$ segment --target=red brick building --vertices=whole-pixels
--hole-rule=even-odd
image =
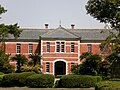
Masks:
[[[41,59],[42,71],[43,73],[54,74],[52,75],[65,74],[69,74],[70,72],[71,66],[74,64],[79,64],[80,62],[80,58],[79,60],[80,55],[84,52],[91,52],[94,54],[99,54],[100,52],[99,46],[102,40],[103,42],[107,36],[107,34],[100,34],[100,31],[102,30],[96,29],[74,29],[74,25],[71,25],[72,28],[70,29],[66,29],[64,28],[60,25],[58,28],[54,29],[48,29],[48,24],[45,24],[45,29],[22,29],[23,31],[18,39],[16,41],[11,35],[5,43],[5,51],[8,55],[8,53],[12,55],[19,54],[23,54],[27,56],[30,54],[35,53],[41,54],[44,57]],[[11,63],[13,63],[12,61]]]

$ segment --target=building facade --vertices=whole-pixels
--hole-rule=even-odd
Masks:
[[[46,74],[51,74],[55,75],[68,74],[70,73],[71,66],[75,64],[80,64],[80,55],[85,52],[91,52],[94,54],[100,54],[100,50],[99,46],[102,41],[107,37],[107,34],[103,34],[99,33],[102,31],[99,29],[74,29],[74,25],[71,25],[71,29],[66,29],[64,28],[60,25],[58,28],[54,29],[48,29],[48,24],[45,24],[45,29],[22,29],[23,31],[20,36],[16,41],[13,37],[14,36],[9,36],[9,37],[5,43],[5,53],[7,54],[11,54],[11,56],[13,56],[17,54],[22,54],[27,56],[30,54],[34,54],[36,53],[42,55],[41,63],[42,67],[42,72]],[[10,62],[11,64],[15,64],[15,62]]]

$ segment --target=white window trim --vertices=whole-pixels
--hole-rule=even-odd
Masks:
[[[22,44],[18,43],[16,45],[16,54],[20,54],[21,52],[21,45]],[[18,53],[18,48],[17,48],[19,44],[20,48],[20,53]]]
[[[28,53],[31,54],[33,53],[33,44],[31,43],[29,43],[28,46]],[[32,53],[29,52],[30,50],[29,45],[32,45]]]
[[[66,41],[56,41],[55,44],[55,53],[66,53]],[[57,52],[57,42],[60,42],[60,52]],[[61,42],[64,42],[64,52],[61,52]]]
[[[46,42],[46,53],[49,53],[50,53],[50,51],[48,52],[47,49],[47,43],[51,44],[49,43],[51,42]],[[51,45],[50,44],[50,46],[51,46]],[[49,47],[49,49],[50,49],[50,48]]]
[[[50,72],[50,62],[46,62],[46,69],[45,67],[46,73],[51,73]],[[47,70],[47,63],[49,63],[49,69],[48,67],[49,71],[49,72]]]

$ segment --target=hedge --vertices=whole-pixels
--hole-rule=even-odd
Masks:
[[[98,82],[95,87],[95,90],[120,90],[120,81],[101,81],[103,82]]]
[[[0,88],[1,86],[2,80],[4,75],[0,75]]]
[[[18,86],[18,82],[19,84],[18,79],[19,73],[12,73],[4,75],[2,81],[1,86],[4,87],[9,87]]]
[[[3,76],[2,83],[1,82],[2,87],[9,87],[20,86],[18,87],[22,86],[26,86],[26,85],[25,81],[26,83],[26,78],[31,75],[36,74],[33,72],[24,72],[22,73],[13,73],[7,74]]]
[[[59,81],[57,86],[55,87],[60,88],[85,88],[94,87],[96,83],[102,80],[103,79],[99,76],[95,76],[83,75],[66,75],[62,77],[61,77]]]
[[[22,85],[22,87],[25,86],[26,86],[26,81],[27,77],[33,75],[37,73],[34,72],[22,72],[24,73],[20,73],[18,77],[19,81],[19,85],[17,85],[21,87]]]
[[[27,77],[26,84],[27,82],[28,87],[37,88],[49,88],[53,87],[54,83],[54,76],[53,75],[45,74],[37,74],[35,75],[34,75]]]

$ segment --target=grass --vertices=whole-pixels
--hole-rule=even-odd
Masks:
[[[93,88],[33,88],[21,87],[13,87],[11,88],[0,88],[0,90],[96,90]]]

